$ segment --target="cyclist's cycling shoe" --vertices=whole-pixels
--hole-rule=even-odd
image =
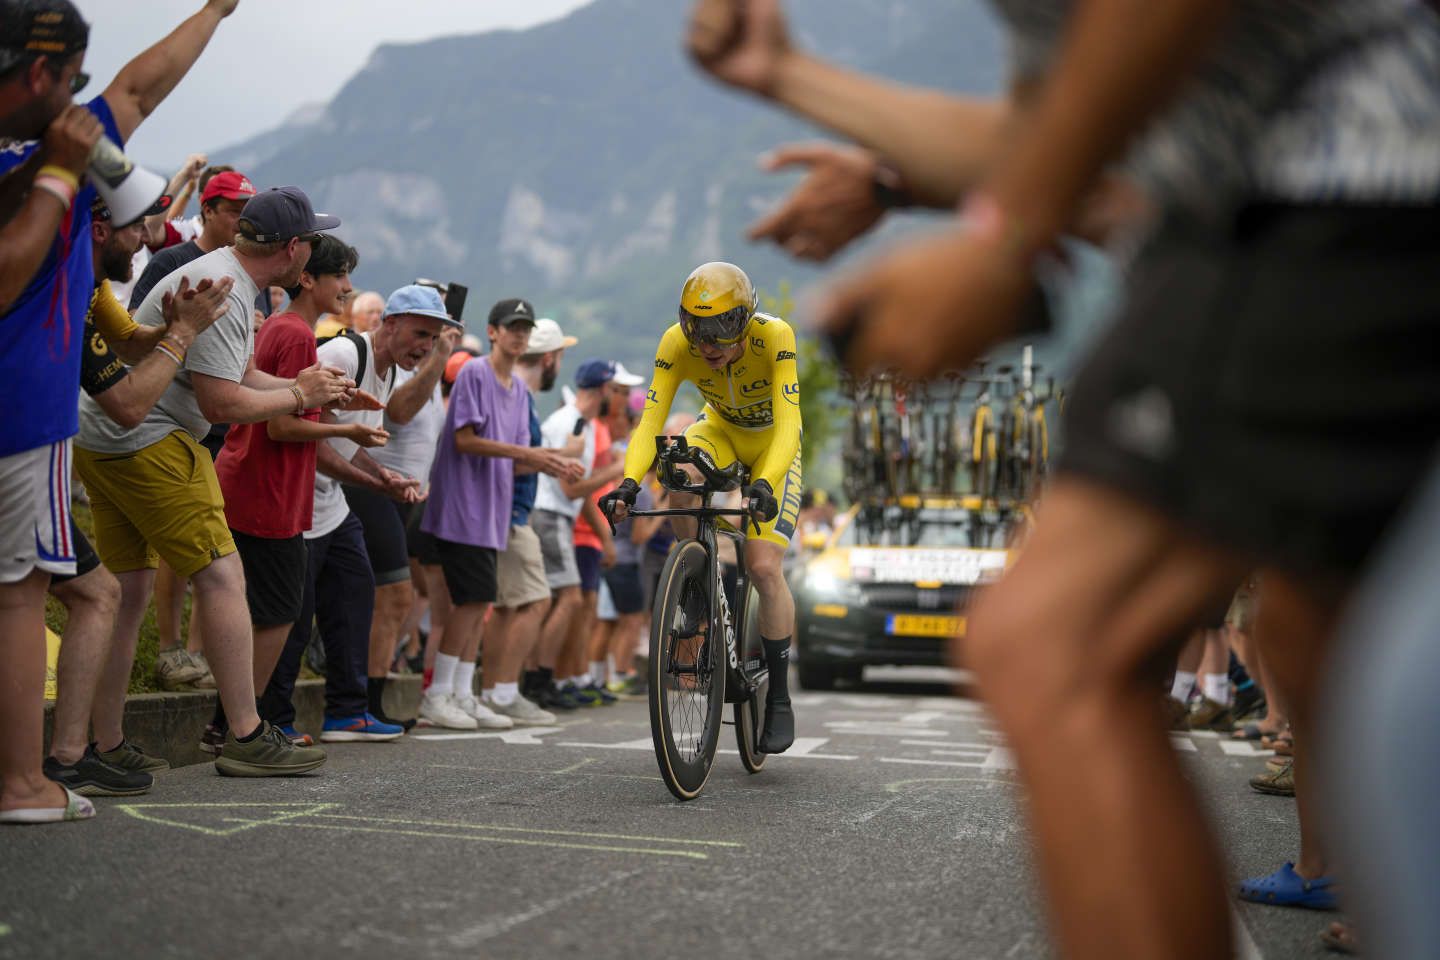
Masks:
[[[769,754],[782,753],[791,746],[794,740],[794,717],[789,697],[783,699],[767,700],[764,726],[758,745],[759,752]]]
[[[691,580],[683,589],[679,610],[680,614],[676,627],[676,636],[682,638],[694,637],[701,633],[707,619],[707,605],[703,588]]]

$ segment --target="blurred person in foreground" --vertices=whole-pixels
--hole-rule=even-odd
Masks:
[[[103,134],[121,147],[192,67],[222,19],[234,11],[237,0],[215,0],[125,66],[100,96],[81,106],[71,100],[90,80],[82,68],[90,30],[69,0],[5,0],[0,3],[0,136],[16,140],[0,153],[0,397],[11,424],[0,442],[0,609],[0,661],[5,664],[0,690],[0,822],[39,822],[91,817],[94,807],[46,779],[42,771],[42,706],[44,667],[44,597],[51,574],[74,573],[74,547],[69,538],[71,439],[77,431],[76,385],[79,381],[85,308],[93,292],[93,251],[88,240],[94,185],[82,183],[91,150]]]
[[[1120,0],[998,3],[1012,38],[1012,95],[990,103],[901,88],[835,68],[793,48],[775,0],[701,0],[691,26],[691,53],[718,78],[783,104],[882,152],[911,196],[942,205],[964,198],[961,222],[943,234],[902,247],[836,285],[819,309],[820,324],[843,339],[850,365],[924,377],[964,366],[1012,331],[1045,251],[1064,232],[1089,233],[1120,168],[1155,212],[1152,229],[1130,266],[1128,303],[1076,382],[1067,414],[1067,447],[1032,541],[1005,580],[982,596],[971,616],[967,656],[1013,747],[1026,787],[1055,934],[1066,956],[1218,957],[1231,950],[1220,857],[1166,737],[1158,666],[1191,625],[1261,561],[1274,567],[1256,628],[1297,730],[1295,771],[1302,837],[1301,859],[1241,888],[1266,902],[1320,906],[1335,895],[1305,789],[1307,728],[1313,728],[1316,682],[1340,608],[1380,534],[1423,474],[1440,418],[1440,350],[1414,347],[1434,343],[1434,278],[1439,246],[1440,17],[1420,0],[1352,0],[1321,5]],[[824,243],[788,225],[771,225],[792,252],[811,256]]]

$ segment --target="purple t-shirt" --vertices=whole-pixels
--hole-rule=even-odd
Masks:
[[[493,458],[460,453],[455,444],[455,432],[471,425],[481,439],[523,446],[530,445],[528,391],[520,377],[514,375],[508,390],[499,382],[486,356],[463,366],[453,387],[443,429],[430,475],[430,490],[421,529],[449,541],[502,550],[507,547],[514,485],[514,460],[507,458]]]

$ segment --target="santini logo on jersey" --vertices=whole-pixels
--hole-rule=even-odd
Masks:
[[[782,350],[777,353],[775,361],[780,362],[788,360],[797,360],[796,353],[792,351]]]
[[[673,368],[673,363],[662,359],[657,358],[654,363],[654,366],[658,369],[669,370]]]

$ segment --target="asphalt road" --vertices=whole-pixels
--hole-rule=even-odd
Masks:
[[[741,768],[729,729],[707,790],[697,802],[677,804],[657,777],[644,702],[591,709],[554,727],[501,735],[455,735],[427,729],[394,744],[332,745],[329,763],[313,776],[287,780],[227,780],[206,764],[167,772],[147,797],[103,800],[93,822],[0,831],[0,958],[97,957],[515,958],[762,957],[1012,958],[1049,956],[1028,870],[1025,837],[1008,757],[975,703],[947,697],[944,687],[889,683],[848,692],[798,695],[798,745],[753,777]],[[1176,742],[1209,797],[1236,877],[1270,871],[1296,852],[1294,803],[1253,794],[1244,782],[1264,761],[1213,737],[1191,735]],[[1325,957],[1316,937],[1329,915],[1241,905],[1242,956]]]

